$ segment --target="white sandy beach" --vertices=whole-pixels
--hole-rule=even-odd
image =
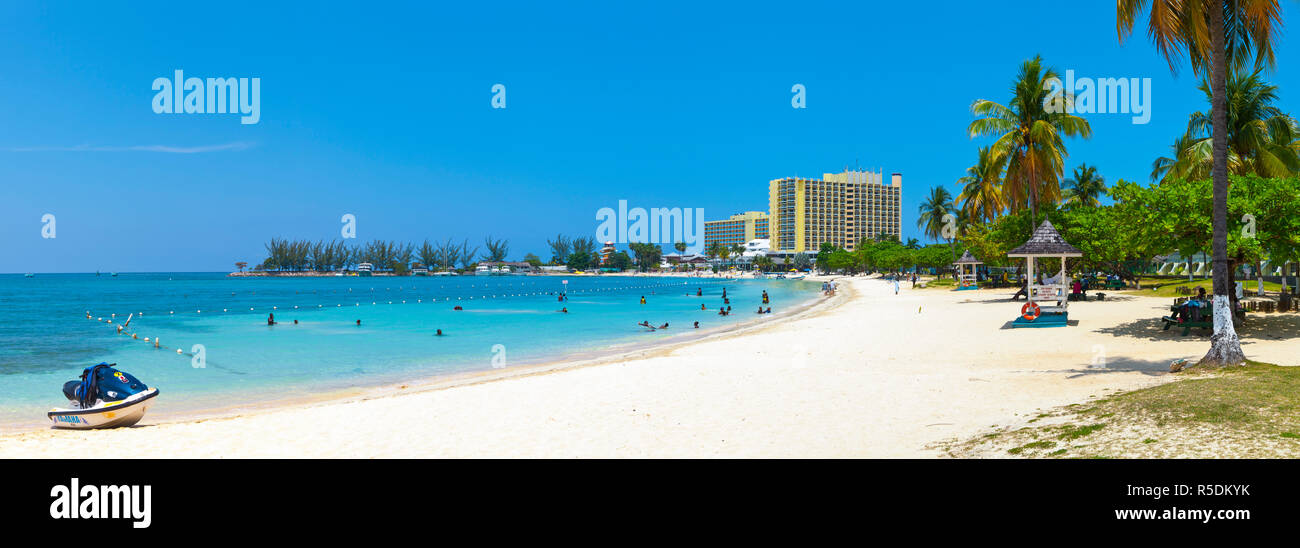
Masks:
[[[109,454],[124,457],[937,457],[936,442],[973,436],[991,427],[1021,424],[1041,410],[1169,380],[1168,363],[1179,358],[1198,359],[1209,346],[1201,332],[1181,338],[1177,330],[1160,331],[1156,318],[1167,313],[1170,299],[1112,295],[1107,301],[1071,303],[1071,327],[1051,329],[1006,329],[1023,303],[1006,301],[1012,290],[948,291],[903,288],[898,296],[884,280],[839,277],[845,291],[809,314],[729,335],[686,344],[640,358],[434,390],[273,409],[220,418],[161,423],[146,418],[137,428],[86,432],[42,430],[0,436],[0,457],[60,457]],[[1242,330],[1244,348],[1251,359],[1293,366],[1300,353],[1300,338],[1274,339],[1267,320],[1251,322]]]

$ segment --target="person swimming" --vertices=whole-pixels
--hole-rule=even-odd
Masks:
[[[771,309],[769,306],[765,311],[764,313],[771,313]]]
[[[696,296],[702,296],[702,288],[697,288],[697,291]]]
[[[640,297],[640,304],[645,305],[646,303],[646,299],[644,295]]]
[[[699,323],[700,322],[696,321],[694,323],[694,328],[698,329],[699,327]]]
[[[669,323],[667,322],[666,321],[663,325],[658,328],[659,329],[666,329],[669,327]]]
[[[299,323],[297,319],[294,319],[293,322],[294,325],[298,325],[298,323]]]
[[[442,336],[443,334],[443,333],[441,329],[437,329],[436,332],[436,336]]]
[[[454,310],[461,311],[459,310],[463,310],[463,309],[460,305],[458,305],[454,307]]]
[[[656,329],[653,325],[649,324],[648,320],[638,323],[637,325],[648,329],[652,331]]]
[[[361,320],[359,319],[356,320],[356,325],[359,326],[361,325]]]
[[[703,304],[701,304],[701,310],[707,310],[707,307]]]
[[[563,308],[559,311],[567,314],[568,312],[567,307],[562,307]]]

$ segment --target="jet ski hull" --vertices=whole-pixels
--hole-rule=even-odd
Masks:
[[[159,392],[155,387],[115,402],[102,402],[92,407],[84,409],[52,409],[46,414],[55,428],[70,429],[99,429],[132,426],[141,420]]]

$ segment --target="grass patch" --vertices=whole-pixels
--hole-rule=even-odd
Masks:
[[[1196,286],[1205,287],[1207,293],[1212,293],[1212,283],[1210,279],[1197,278],[1189,283],[1185,276],[1180,279],[1168,278],[1138,277],[1143,289],[1139,290],[1130,288],[1121,291],[1147,296],[1172,297],[1189,296],[1178,292],[1177,287],[1188,287],[1194,295]],[[1281,283],[1266,282],[1264,284],[1264,290],[1276,293],[1281,290]],[[1257,289],[1257,282],[1252,278],[1251,280],[1237,280],[1242,281],[1245,289],[1253,291]],[[1156,290],[1150,289],[1159,286]],[[1104,293],[1107,290],[1101,289]]]
[[[1087,436],[1105,427],[1104,422],[1095,424],[1082,426],[1068,426],[1064,427],[1062,432],[1057,438],[1068,441],[1075,440],[1079,438]]]
[[[1008,453],[1018,455],[1029,449],[1049,449],[1056,446],[1056,442],[1043,440],[1045,441],[1037,441],[1028,443],[1019,447],[1013,448],[1008,450]]]
[[[1244,367],[1223,370],[1217,374],[1200,378],[1192,378],[1115,396],[1107,406],[1109,411],[1118,415],[1139,414],[1152,418],[1159,424],[1188,421],[1237,426],[1258,426],[1280,421],[1287,431],[1300,427],[1300,417],[1295,416],[1300,409],[1300,367],[1283,367],[1253,362]]]
[[[973,449],[982,444],[989,450],[1027,457],[1096,458],[1134,457],[1155,458],[1193,455],[1219,457],[1275,458],[1296,456],[1300,438],[1300,367],[1283,367],[1250,361],[1246,366],[1220,369],[1189,368],[1171,382],[1117,394],[1084,405],[1072,404],[1058,411],[1034,413],[1031,422],[1047,416],[1060,417],[1066,424],[1044,425],[1035,424],[990,436],[965,442]],[[1208,453],[1203,446],[1212,440],[1223,449]]]

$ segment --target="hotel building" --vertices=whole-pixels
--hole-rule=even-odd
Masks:
[[[760,211],[751,211],[731,216],[727,220],[708,221],[704,222],[704,244],[707,248],[716,242],[726,246],[735,245],[744,245],[748,242],[755,239],[765,239],[769,237],[769,223],[768,214]]]
[[[769,184],[771,250],[781,252],[816,252],[825,241],[851,251],[863,237],[874,238],[881,232],[901,238],[901,174],[893,173],[889,184],[884,184],[882,172],[846,171],[839,173],[826,173],[821,180],[792,177],[772,180]]]

